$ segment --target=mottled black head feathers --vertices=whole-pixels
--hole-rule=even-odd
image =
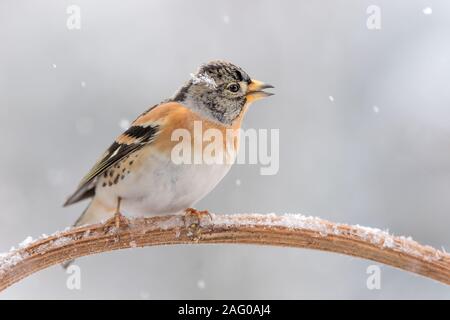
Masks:
[[[174,94],[173,100],[181,103],[189,107],[207,117],[213,120],[229,125],[239,116],[243,109],[246,102],[246,98],[247,88],[251,81],[249,75],[241,68],[231,63],[225,61],[215,60],[200,66],[196,73],[191,74],[191,79]]]

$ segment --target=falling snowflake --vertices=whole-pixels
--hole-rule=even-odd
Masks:
[[[432,9],[431,7],[427,7],[423,9],[423,13],[426,15],[431,15],[432,13]]]
[[[329,97],[328,97],[331,102],[334,102],[334,97],[330,95]]]
[[[230,22],[230,17],[228,15],[224,15],[223,17],[223,21],[225,24],[229,24]]]
[[[119,124],[120,128],[124,129],[122,130],[127,130],[130,126],[130,121],[127,119],[124,119],[120,120]]]
[[[200,289],[205,289],[206,285],[205,281],[203,280],[199,280],[197,283],[197,287]]]
[[[238,186],[242,185],[241,184],[241,180],[240,179],[236,179],[235,184]]]
[[[373,106],[373,112],[375,113],[379,113],[380,110],[378,106],[374,105],[376,106]]]
[[[82,88],[86,87],[86,82],[82,81],[81,83],[81,87],[84,87]]]
[[[57,67],[56,64],[52,64],[52,67],[55,68]]]

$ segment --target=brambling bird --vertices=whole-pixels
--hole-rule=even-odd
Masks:
[[[252,102],[271,95],[263,90],[272,86],[250,78],[247,73],[237,66],[225,61],[212,61],[201,66],[198,70],[172,97],[150,108],[138,117],[125,132],[121,134],[106,151],[82,180],[76,190],[67,200],[64,207],[88,198],[92,198],[91,202],[75,223],[75,226],[99,222],[108,219],[113,220],[118,227],[123,219],[127,220],[121,213],[132,216],[171,214],[196,211],[191,207],[211,191],[228,172],[233,163],[202,163],[198,164],[174,163],[171,158],[172,150],[179,141],[173,141],[172,134],[176,129],[185,129],[195,137],[194,124],[198,120],[204,128],[217,129],[220,133],[229,130],[237,134],[245,113]],[[225,146],[237,151],[239,140],[238,134],[231,144]]]

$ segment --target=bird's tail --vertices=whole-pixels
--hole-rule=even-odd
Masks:
[[[114,216],[114,210],[106,207],[95,197],[93,199],[86,208],[73,225],[73,227],[76,227],[84,225],[98,223]],[[68,260],[61,264],[64,269],[67,269],[75,260]]]

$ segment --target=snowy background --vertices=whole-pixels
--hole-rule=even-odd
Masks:
[[[336,221],[382,228],[399,235],[410,235],[419,242],[450,250],[450,18],[450,1],[392,0],[364,1],[360,0],[244,1],[118,1],[41,1],[1,0],[0,5],[0,126],[2,156],[0,160],[0,251],[6,251],[30,235],[36,237],[63,229],[74,221],[87,203],[64,209],[60,205],[96,159],[121,131],[121,127],[148,107],[170,96],[202,62],[217,58],[226,59],[242,66],[251,76],[274,84],[276,95],[253,106],[246,117],[245,128],[280,129],[280,170],[276,176],[261,176],[257,165],[238,165],[199,206],[218,213],[247,212],[297,212]],[[0,299],[21,298],[126,298],[133,299],[188,298],[450,298],[450,289],[444,285],[381,265],[381,290],[368,290],[366,268],[373,263],[340,255],[306,250],[235,245],[200,246],[173,246],[126,250],[78,259],[82,274],[82,290],[69,290],[66,286],[67,274],[58,266],[37,273],[0,294]],[[66,9],[71,3],[81,7],[81,30],[68,30]],[[373,3],[381,8],[381,30],[368,30],[366,8]]]

